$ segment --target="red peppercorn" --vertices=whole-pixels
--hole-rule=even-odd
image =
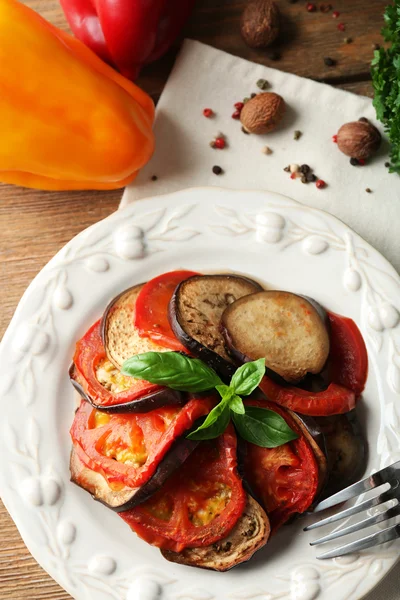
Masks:
[[[203,111],[203,115],[207,118],[208,118],[212,117],[214,113],[212,109],[208,108],[205,108]]]
[[[224,149],[226,145],[226,143],[225,139],[221,137],[217,137],[214,142],[214,147],[218,149]]]
[[[315,4],[313,3],[307,3],[306,8],[308,12],[315,12],[317,8]]]
[[[335,143],[337,143],[337,136],[338,138],[337,134],[336,134],[332,136],[332,141]]]
[[[324,181],[320,179],[319,178],[316,182],[316,187],[319,189],[321,189],[325,187],[326,185],[325,181]]]
[[[340,12],[338,11],[333,11],[332,16],[332,17],[336,19],[337,18],[340,16]]]
[[[296,172],[292,172],[294,173],[291,173],[290,178],[292,179],[296,179],[297,175]]]
[[[242,102],[238,102],[234,104],[234,107],[239,111],[241,111],[243,109],[244,105],[244,103]]]
[[[236,120],[240,119],[240,112],[241,111],[237,110],[232,114],[232,118],[234,119],[238,119]]]
[[[358,163],[360,166],[364,166],[366,163],[365,159],[358,159]]]
[[[344,30],[345,32],[345,24],[343,23],[339,23],[337,27],[338,29],[339,30],[343,32]]]

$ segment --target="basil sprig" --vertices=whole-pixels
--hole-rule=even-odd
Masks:
[[[144,380],[176,390],[194,393],[216,389],[222,400],[213,408],[199,427],[188,435],[188,438],[196,440],[207,440],[216,438],[224,432],[231,418],[240,436],[247,441],[262,447],[271,448],[279,446],[298,437],[291,429],[283,418],[273,411],[259,407],[245,406],[241,397],[250,395],[258,386],[265,372],[265,358],[246,363],[236,370],[229,385],[224,384],[215,371],[200,360],[175,352],[149,352],[134,356],[123,363],[122,373],[131,377]]]

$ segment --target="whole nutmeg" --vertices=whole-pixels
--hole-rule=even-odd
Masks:
[[[270,132],[275,129],[284,116],[286,107],[285,102],[281,96],[275,93],[269,92],[265,92],[257,95],[245,103],[240,115],[241,122],[246,132],[257,134],[264,134]]]
[[[363,120],[347,123],[340,128],[337,135],[337,143],[340,150],[346,155],[353,158],[365,160],[374,154],[379,148],[381,141],[381,135],[377,128],[367,121]]]
[[[264,48],[273,43],[279,34],[280,22],[280,14],[277,5],[271,0],[250,0],[244,10],[241,20],[241,33],[244,40],[249,47],[254,48]]]

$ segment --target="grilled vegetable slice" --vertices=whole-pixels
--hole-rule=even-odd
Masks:
[[[271,524],[272,533],[276,532],[293,514],[304,512],[311,506],[319,488],[319,470],[317,460],[308,440],[304,434],[303,430],[287,411],[269,402],[250,399],[245,401],[246,405],[257,406],[275,411],[283,417],[288,424],[298,435],[297,439],[276,448],[264,448],[246,442],[246,452],[244,460],[244,477],[268,514]]]
[[[197,275],[197,272],[181,270],[165,273],[151,280],[144,285],[139,293],[136,301],[135,320],[135,324],[141,337],[150,338],[158,344],[172,350],[179,351],[185,351],[185,347],[177,340],[171,328],[168,318],[168,307],[172,296],[178,284],[190,277]]]
[[[229,364],[231,360],[225,349],[225,344],[220,331],[220,322],[222,314],[227,307],[238,299],[262,290],[261,286],[254,281],[241,276],[220,274],[222,275],[214,275],[194,276],[181,283],[177,288],[171,300],[169,310],[170,321],[173,332],[183,345],[195,356],[200,358],[210,366],[220,373],[222,377],[229,378],[235,369]]]
[[[211,545],[226,537],[236,524],[243,513],[246,502],[246,494],[243,489],[242,483],[237,471],[236,446],[236,436],[231,425],[217,440],[201,443],[182,466],[172,475],[160,490],[144,503],[120,515],[139,536],[149,543],[163,549],[179,552],[186,548],[202,547]]]
[[[168,349],[158,344],[151,339],[141,336],[135,324],[136,306],[136,301],[144,285],[138,285],[126,290],[112,300],[105,310],[101,323],[101,334],[104,346],[108,359],[120,370],[124,361],[134,355],[152,351],[158,352],[167,351]]]
[[[193,398],[183,407],[174,406],[161,408],[144,414],[109,414],[92,408],[87,402],[83,401],[75,415],[70,433],[74,444],[80,446],[82,451],[79,456],[86,466],[102,475],[111,486],[115,485],[125,487],[134,488],[144,485],[154,474],[158,466],[176,441],[191,427],[198,418],[209,413],[215,402],[214,397]]]
[[[365,471],[367,454],[366,448],[366,444],[355,410],[347,414],[321,418],[316,418],[317,424],[324,436],[326,450],[328,463],[329,475],[327,484],[323,492],[323,496],[326,497],[348,486],[362,478]]]
[[[361,333],[353,320],[337,314],[329,312],[328,315],[330,325],[331,337],[331,351],[328,363],[328,374],[331,380],[352,390],[357,396],[361,394],[365,386],[368,373],[368,357],[365,343]]]
[[[162,406],[173,404],[180,404],[185,402],[185,397],[178,392],[144,381],[124,376],[107,358],[100,333],[100,321],[97,321],[77,343],[70,374],[71,382],[83,398],[90,402],[94,407],[111,412],[146,412]]]
[[[267,367],[288,382],[299,382],[308,372],[316,374],[322,370],[329,354],[329,335],[324,321],[314,306],[305,298],[288,292],[272,290],[261,292],[244,297],[229,305],[222,315],[221,324],[223,335],[229,352],[240,363],[265,357]]]
[[[270,526],[268,518],[264,510],[251,496],[247,494],[247,501],[244,512],[228,536],[206,547],[188,548],[179,553],[168,550],[161,550],[162,555],[169,561],[189,566],[193,566],[223,572],[249,560],[254,554],[267,543],[270,532]]]
[[[259,386],[269,400],[281,406],[303,415],[316,416],[327,416],[346,413],[355,408],[356,398],[354,392],[342,386],[332,383],[325,390],[317,392],[313,392],[292,386],[286,387],[280,385],[265,374]]]
[[[295,420],[302,433],[313,451],[318,467],[318,486],[316,494],[316,498],[320,494],[327,484],[328,480],[328,462],[326,454],[326,448],[324,436],[321,429],[313,417],[306,417],[298,415],[292,411],[288,411],[289,415]]]
[[[188,457],[199,443],[185,438],[179,438],[167,453],[158,466],[155,472],[149,480],[141,486],[136,488],[130,488],[121,484],[110,485],[102,474],[87,467],[85,463],[89,462],[78,443],[73,445],[70,461],[71,481],[90,493],[94,499],[102,503],[117,512],[128,510],[146,500],[159,489],[168,478]]]

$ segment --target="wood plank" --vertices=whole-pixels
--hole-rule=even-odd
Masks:
[[[307,13],[304,0],[293,4],[286,0],[277,0],[284,16],[284,26],[279,42],[269,52],[256,52],[247,47],[241,39],[239,31],[239,21],[245,2],[241,0],[197,0],[196,9],[185,30],[186,35],[236,55],[289,72],[334,84],[353,92],[370,95],[372,91],[369,80],[369,63],[372,56],[372,45],[381,41],[380,34],[383,8],[388,1],[340,0],[332,2],[341,14],[339,20],[334,20],[331,13]],[[121,192],[94,192],[48,193],[7,186],[0,186],[0,221],[2,228],[0,251],[0,288],[3,292],[0,320],[0,336],[4,332],[20,297],[31,280],[57,251],[78,232],[108,215],[117,208]],[[28,552],[4,506],[0,503],[0,598],[4,600],[66,600],[71,599],[39,566]],[[138,82],[155,100],[159,97],[173,64],[177,49],[176,45],[163,59],[143,70]],[[68,26],[59,5],[59,0],[24,0],[27,4],[57,26],[68,31]],[[327,68],[322,60],[326,55],[338,60],[335,68]],[[276,62],[269,57],[274,49],[281,53],[281,59]],[[337,22],[344,22],[347,27],[344,33],[338,31]],[[344,44],[344,37],[353,37],[352,44]]]

